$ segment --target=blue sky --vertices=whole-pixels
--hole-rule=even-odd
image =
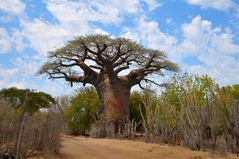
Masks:
[[[140,43],[146,47],[162,50],[167,53],[169,59],[179,64],[182,72],[186,71],[192,73],[203,74],[207,74],[216,80],[221,86],[226,85],[234,84],[239,82],[239,0],[144,0],[83,0],[79,1],[75,0],[70,1],[64,0],[45,0],[41,1],[31,0],[0,0],[0,88],[13,87],[35,89],[45,91],[54,95],[60,95],[69,93],[74,89],[81,86],[80,84],[72,88],[65,82],[61,80],[52,81],[43,76],[37,76],[35,75],[40,66],[47,58],[47,51],[53,50],[58,47],[63,46],[66,41],[71,39],[75,36],[93,33],[98,33],[107,34],[113,37],[119,36],[129,38]],[[162,78],[161,81],[167,80]]]

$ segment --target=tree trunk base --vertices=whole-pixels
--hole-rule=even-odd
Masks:
[[[108,124],[107,136],[110,137],[124,137],[125,131],[127,131],[126,129],[126,125],[128,122],[124,120],[118,120],[114,121],[110,121]]]
[[[90,134],[91,137],[101,138],[108,137],[116,138],[114,137],[125,137],[126,131],[126,126],[128,122],[129,121],[123,120],[117,120],[111,121],[106,119],[105,116],[103,116],[92,126]]]

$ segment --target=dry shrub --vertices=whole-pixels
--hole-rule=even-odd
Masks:
[[[11,105],[10,102],[7,101],[3,99],[0,99],[0,158],[4,155],[2,154],[8,155],[9,153],[9,155],[14,153],[14,139],[16,138],[15,134],[17,119],[18,117],[15,110]]]
[[[123,138],[134,139],[134,138],[136,135],[136,129],[140,122],[137,122],[133,120],[126,123],[125,122],[119,123],[121,122],[108,121],[105,116],[105,115],[102,114],[98,120],[91,126],[90,135],[90,137],[101,138],[105,137],[116,138]]]
[[[60,139],[59,136],[61,132],[61,123],[59,119],[59,114],[51,111],[50,111],[46,113],[39,112],[32,116],[30,116],[26,123],[26,126],[24,130],[24,134],[22,144],[22,150],[28,150],[24,152],[23,156],[31,156],[36,154],[34,153],[55,154],[56,154],[59,148],[60,143]]]
[[[62,131],[62,125],[64,124],[64,120],[61,114],[53,110],[53,108],[43,112],[37,112],[32,115],[26,113],[24,117],[24,122],[22,134],[22,139],[20,145],[20,158],[26,158],[37,155],[42,154],[46,155],[49,154],[56,154],[60,144],[60,134]],[[15,110],[10,103],[5,100],[1,99],[0,102],[0,158],[7,157],[5,158],[10,158],[10,156],[15,159],[16,150],[15,145],[17,136],[16,132],[18,132],[19,116],[21,110]]]
[[[107,136],[107,129],[108,125],[107,120],[103,114],[102,114],[99,119],[100,120],[98,120],[91,126],[90,135],[91,137],[102,138]]]

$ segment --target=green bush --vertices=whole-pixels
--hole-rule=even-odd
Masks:
[[[71,105],[66,111],[65,114],[68,125],[74,135],[84,135],[90,130],[91,126],[98,118],[98,107],[100,103],[96,90],[92,87],[88,87],[90,88],[85,88],[79,91],[77,95],[76,96],[72,98]]]

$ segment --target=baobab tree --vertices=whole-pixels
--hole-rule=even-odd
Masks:
[[[65,46],[54,51],[49,52],[49,61],[44,64],[39,71],[40,74],[48,74],[50,79],[64,79],[72,84],[75,83],[91,84],[95,87],[102,103],[102,110],[109,121],[113,121],[118,124],[127,122],[129,113],[129,97],[131,88],[135,85],[141,86],[142,81],[158,84],[156,82],[146,78],[151,74],[156,74],[163,75],[162,70],[177,71],[178,69],[177,65],[169,61],[166,56],[162,51],[145,48],[137,43],[125,38],[114,38],[104,35],[89,35],[87,36],[79,36],[68,42]]]

